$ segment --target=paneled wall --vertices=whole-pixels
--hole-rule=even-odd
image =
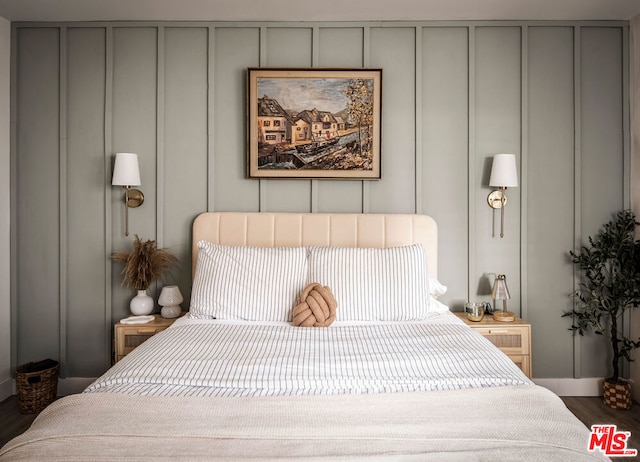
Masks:
[[[640,178],[640,134],[637,129],[632,129],[630,135],[631,141],[630,178],[636,181],[631,181],[631,208],[635,212],[636,216],[640,216],[640,181],[637,180]],[[640,60],[634,58],[630,67],[630,92],[631,96],[630,123],[631,127],[636,127],[640,126]],[[640,15],[636,15],[630,22],[630,56],[634,57],[640,55]],[[630,379],[638,383],[640,379],[639,353],[636,349],[632,354],[634,361],[630,367]],[[635,310],[631,315],[631,322],[630,335],[635,338],[640,338],[640,314]],[[640,390],[636,386],[633,392],[635,401],[640,400]],[[640,230],[638,236],[640,239]]]
[[[10,282],[11,278],[10,251],[10,116],[10,48],[11,26],[9,22],[0,17],[0,186],[0,253],[5,256],[0,263],[0,387],[0,400],[12,394],[11,367],[11,317]]]
[[[605,376],[605,350],[598,338],[574,339],[561,312],[569,308],[575,277],[566,254],[618,210],[629,206],[628,153],[628,28],[626,22],[536,23],[532,22],[300,23],[202,23],[123,23],[13,24],[13,112],[12,157],[16,174],[12,185],[13,221],[12,313],[16,320],[14,363],[45,357],[61,358],[65,377],[95,377],[110,365],[112,322],[126,316],[132,292],[120,286],[120,267],[108,259],[112,251],[128,249],[132,239],[124,236],[123,190],[110,186],[113,153],[122,151],[139,153],[145,204],[130,211],[130,231],[172,249],[182,262],[167,282],[179,284],[188,301],[191,276],[189,254],[191,221],[200,211],[259,211],[424,213],[434,216],[440,226],[440,280],[450,288],[442,300],[458,310],[466,300],[488,300],[495,273],[506,273],[513,300],[509,306],[533,324],[533,376],[551,378]],[[366,67],[383,68],[382,177],[381,181],[257,180],[245,178],[245,69],[256,67]],[[505,238],[499,238],[499,213],[486,205],[492,155],[505,152],[517,154],[520,186],[508,189]]]

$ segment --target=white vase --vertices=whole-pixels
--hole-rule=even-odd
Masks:
[[[137,316],[148,315],[152,313],[154,309],[154,302],[153,298],[146,294],[146,290],[138,290],[138,294],[134,297],[132,299],[130,303],[130,310],[133,315]]]

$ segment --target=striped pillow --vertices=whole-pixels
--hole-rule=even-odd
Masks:
[[[306,285],[307,268],[306,249],[302,247],[292,248],[277,247],[273,248],[265,248],[241,246],[227,246],[201,241],[197,243],[199,250],[191,298],[190,315],[195,318],[233,319],[255,321],[292,321],[291,312],[297,298]]]
[[[425,319],[429,310],[429,287],[426,256],[423,246],[419,244],[381,249],[365,248],[315,247],[309,248],[309,280],[328,286],[337,300],[336,321],[404,321]]]

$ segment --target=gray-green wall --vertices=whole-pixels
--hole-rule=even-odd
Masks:
[[[629,205],[628,100],[628,31],[627,22],[515,22],[233,23],[123,23],[13,24],[13,156],[13,222],[12,313],[16,320],[13,363],[47,357],[61,358],[65,377],[94,377],[104,371],[110,362],[112,322],[126,316],[132,292],[121,287],[119,269],[108,257],[113,250],[128,249],[132,238],[124,237],[122,189],[110,186],[114,151],[139,153],[145,205],[130,211],[130,233],[153,239],[176,252],[182,264],[169,282],[177,282],[188,300],[191,276],[189,256],[191,220],[201,211],[261,211],[422,213],[434,216],[440,227],[440,280],[450,288],[443,301],[459,310],[464,301],[486,299],[494,273],[506,273],[513,300],[509,306],[533,324],[533,376],[551,378],[605,376],[605,348],[594,338],[574,340],[561,313],[569,307],[575,277],[566,253],[618,210]],[[382,181],[257,180],[245,179],[245,68],[256,67],[370,67],[383,69]],[[487,206],[488,179],[493,153],[516,152],[521,185],[508,191],[505,238],[499,239],[499,214]]]
[[[4,256],[0,263],[0,401],[12,393],[11,366],[11,314],[10,283],[11,279],[10,250],[10,184],[11,180],[10,171],[10,47],[11,27],[9,22],[0,16],[0,254]]]

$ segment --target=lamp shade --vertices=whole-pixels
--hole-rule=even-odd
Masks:
[[[516,164],[516,158],[515,154],[494,154],[490,177],[489,186],[498,187],[518,187],[518,182]]]
[[[183,302],[183,297],[177,285],[169,285],[162,288],[158,301],[159,306],[165,306],[178,305]]]
[[[492,293],[492,298],[495,300],[507,300],[511,298],[508,287],[506,281],[506,275],[498,275],[494,282]]]
[[[139,171],[138,156],[134,153],[116,153],[115,163],[112,180],[112,185],[117,186],[138,186],[141,184]]]

